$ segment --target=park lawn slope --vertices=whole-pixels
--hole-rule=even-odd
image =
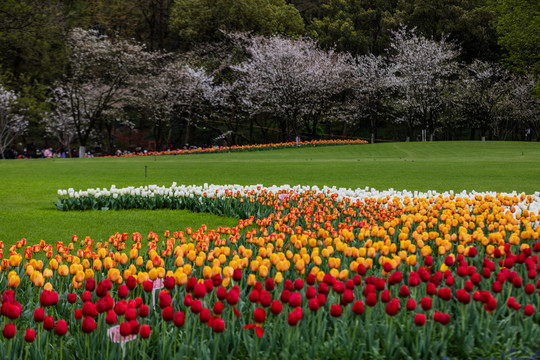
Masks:
[[[206,214],[195,214],[185,211],[149,210],[72,212],[59,212],[53,205],[59,189],[81,189],[116,186],[169,185],[173,182],[180,184],[259,184],[268,185],[295,184],[357,188],[371,187],[381,190],[392,188],[425,191],[465,190],[533,193],[540,190],[540,144],[520,142],[436,142],[432,143],[387,143],[371,145],[353,145],[276,150],[255,152],[124,158],[54,159],[0,161],[0,240],[9,245],[25,236],[31,244],[43,239],[48,242],[67,241],[74,233],[80,237],[89,236],[98,242],[117,232],[140,232],[144,237],[150,231],[161,233],[166,230],[174,231],[192,227],[197,228],[204,223],[210,228],[236,225],[238,220]]]

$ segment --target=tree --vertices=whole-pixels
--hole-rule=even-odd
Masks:
[[[495,121],[501,121],[502,117],[501,110],[506,109],[508,105],[507,100],[511,90],[508,86],[510,78],[510,73],[500,65],[477,60],[470,65],[464,68],[464,73],[461,77],[458,83],[459,93],[460,96],[459,101],[460,108],[466,123],[471,130],[471,140],[474,139],[474,134],[476,129],[480,130],[480,137],[486,137],[488,131],[492,129]]]
[[[355,59],[353,75],[352,74],[353,83],[352,87],[354,100],[357,108],[357,112],[361,114],[366,114],[369,119],[371,127],[371,143],[374,143],[377,136],[377,129],[381,114],[385,105],[391,97],[391,91],[397,84],[397,79],[382,56],[368,55],[364,56],[360,56]]]
[[[56,112],[66,119],[72,119],[80,147],[79,156],[84,156],[90,136],[95,130],[100,121],[104,120],[106,112],[123,106],[127,100],[134,75],[147,71],[150,66],[162,56],[146,52],[143,46],[129,41],[110,38],[95,31],[88,31],[77,28],[71,32],[67,43],[71,51],[69,70],[64,79],[56,84],[52,92],[65,96],[66,100],[59,103]]]
[[[203,68],[192,67],[177,61],[172,61],[156,74],[149,77],[144,75],[137,78],[137,84],[134,88],[133,98],[136,106],[140,108],[152,122],[154,135],[157,149],[162,149],[165,143],[170,143],[172,121],[176,118],[184,121],[184,144],[189,144],[191,139],[191,130],[193,126],[197,126],[198,122],[205,117],[206,107],[218,102],[218,92],[212,79]]]
[[[503,50],[503,61],[513,70],[520,73],[527,72],[531,72],[537,75],[540,74],[540,3],[535,0],[492,0],[491,4],[497,15],[497,19],[494,23],[495,28],[499,36],[498,41]]]
[[[234,32],[251,31],[257,34],[268,35],[276,34],[299,35],[304,33],[304,23],[297,9],[283,0],[203,0],[175,0],[171,12],[170,26],[179,36],[180,40],[188,47],[201,42],[211,42],[223,38],[223,32]]]
[[[382,53],[390,41],[390,30],[397,27],[394,15],[396,6],[395,1],[389,0],[378,1],[366,0],[330,0],[321,6],[321,17],[314,19],[308,27],[308,34],[318,40],[323,47],[331,47],[335,46],[337,50],[350,52],[354,55],[373,53],[377,55]]]
[[[438,126],[439,117],[449,100],[445,98],[447,88],[453,76],[457,74],[458,67],[457,58],[459,53],[455,46],[444,38],[438,42],[424,37],[417,34],[414,29],[408,30],[405,26],[393,33],[394,37],[390,49],[390,60],[392,72],[396,77],[397,87],[401,95],[398,100],[401,115],[398,121],[405,121],[408,125],[409,132],[408,136],[411,137],[413,128],[418,125],[429,132],[431,141]]]
[[[497,17],[493,10],[486,6],[487,0],[424,0],[420,1],[414,0],[407,0],[398,2],[396,19],[410,27],[415,27],[417,32],[424,36],[438,41],[445,37],[450,41],[459,44],[461,49],[460,58],[469,63],[476,58],[493,61],[497,61],[499,57],[499,48],[497,44],[497,34],[489,24]]]
[[[4,153],[15,139],[26,131],[28,126],[28,121],[21,115],[16,112],[17,96],[14,91],[10,91],[4,88],[2,84],[0,84],[0,152],[2,159],[6,158]]]
[[[68,154],[70,154],[69,149],[71,144],[76,136],[76,129],[70,110],[69,98],[62,88],[55,88],[52,92],[49,102],[52,104],[55,111],[46,115],[43,120],[46,134],[53,136],[57,139],[64,149],[68,149]]]
[[[315,41],[304,39],[293,40],[275,36],[270,37],[254,36],[249,38],[247,50],[250,55],[249,59],[233,68],[241,74],[240,82],[243,89],[242,97],[245,105],[249,107],[252,115],[264,113],[274,115],[280,128],[282,141],[291,140],[300,135],[303,126],[306,135],[315,138],[318,123],[334,104],[333,99],[348,88],[347,75],[350,71],[348,60],[348,55],[320,49]]]

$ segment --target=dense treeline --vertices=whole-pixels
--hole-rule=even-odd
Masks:
[[[105,154],[128,148],[162,149],[187,145],[239,144],[337,137],[364,137],[371,140],[492,139],[532,140],[540,138],[538,73],[540,69],[540,4],[533,0],[213,0],[114,0],[4,0],[0,6],[0,152],[13,156],[13,152],[45,147],[64,148],[79,146]]]

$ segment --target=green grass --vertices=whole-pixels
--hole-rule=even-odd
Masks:
[[[437,142],[433,143],[396,143],[323,147],[237,153],[133,158],[49,159],[0,161],[0,240],[10,245],[24,236],[31,243],[44,239],[48,242],[67,241],[74,233],[80,237],[91,236],[95,241],[105,239],[116,232],[140,232],[144,236],[150,231],[161,233],[165,230],[176,231],[206,223],[210,227],[237,225],[237,220],[205,214],[195,214],[185,211],[156,211],[58,212],[53,205],[59,188],[66,189],[72,187],[76,190],[88,188],[153,184],[169,185],[174,181],[180,184],[250,184],[279,185],[283,184],[326,185],[355,188],[369,186],[377,189],[438,190],[515,191],[531,193],[540,190],[540,144],[518,142]]]

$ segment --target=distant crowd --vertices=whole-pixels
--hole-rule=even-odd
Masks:
[[[4,156],[5,159],[22,159],[45,158],[79,158],[79,151],[73,146],[70,151],[68,148],[59,148],[55,149],[51,148],[44,148],[42,149],[31,145],[26,147],[20,152],[13,147],[5,151]],[[117,149],[113,155],[119,156],[138,155],[143,155],[155,150],[148,150],[139,146],[131,150],[127,150]],[[176,150],[194,150],[199,148],[199,147],[187,144]],[[96,156],[103,156],[101,153],[92,153],[91,151],[87,151],[84,156],[86,158],[92,158]],[[203,148],[207,148],[209,146],[204,144]],[[170,151],[174,150],[171,144]]]
[[[4,154],[5,159],[21,159],[44,158],[75,158],[79,157],[79,153],[76,148],[67,149],[57,148],[59,149],[47,148],[42,149],[38,148],[25,147],[20,154],[15,148],[8,149]],[[84,157],[94,157],[94,155],[90,151],[86,152]]]

